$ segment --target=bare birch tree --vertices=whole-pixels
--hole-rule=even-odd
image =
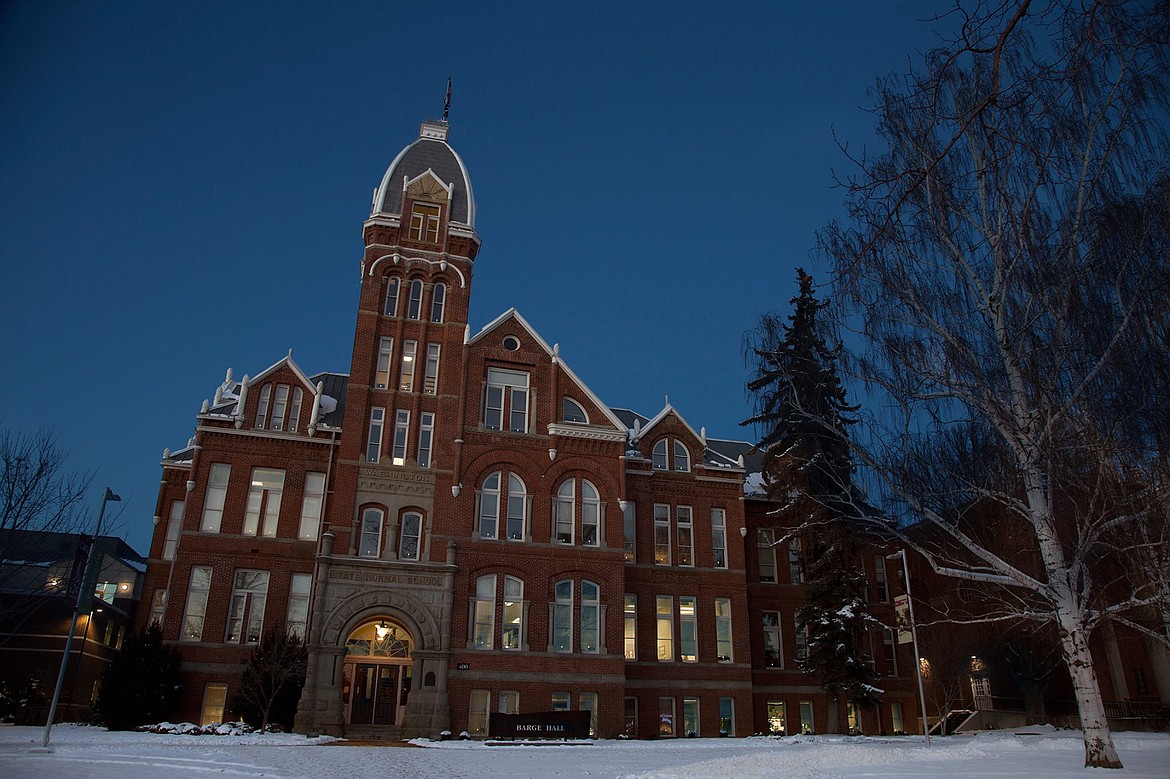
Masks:
[[[1106,499],[1121,484],[1138,494],[1157,485],[1132,483],[1165,453],[1163,431],[1147,417],[1167,408],[1166,302],[1170,297],[1170,260],[1165,229],[1168,204],[1166,125],[1168,3],[1003,0],[984,3],[964,16],[955,42],[928,55],[922,69],[880,81],[876,89],[877,130],[888,148],[877,156],[857,158],[858,171],[847,183],[849,220],[824,229],[821,244],[833,264],[844,325],[859,328],[866,350],[848,365],[872,395],[866,406],[883,410],[859,436],[855,455],[885,492],[886,508],[900,523],[884,527],[924,554],[936,572],[983,583],[998,593],[1007,612],[1054,624],[1079,707],[1087,766],[1119,767],[1087,641],[1095,624],[1110,613],[1129,613],[1154,603],[1154,593],[1115,577],[1101,581],[1099,559],[1107,539],[1124,555],[1121,528],[1144,517]]]

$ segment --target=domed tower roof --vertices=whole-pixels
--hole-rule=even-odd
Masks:
[[[414,180],[429,170],[445,184],[452,187],[450,217],[452,223],[474,228],[475,206],[469,175],[461,158],[447,142],[448,126],[446,122],[422,122],[418,139],[403,149],[391,163],[374,195],[371,216],[382,214],[401,215],[405,183]]]

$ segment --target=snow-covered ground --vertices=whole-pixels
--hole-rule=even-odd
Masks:
[[[1167,779],[1170,775],[1170,734],[1121,733],[1114,736],[1126,769],[1118,772],[1085,771],[1080,732],[1035,728],[938,738],[929,752],[916,738],[806,737],[657,741],[606,741],[577,746],[491,746],[474,742],[416,743],[418,747],[349,746],[330,739],[307,739],[296,735],[190,736],[108,732],[96,727],[61,725],[53,728],[50,754],[29,753],[41,740],[41,728],[0,726],[0,776],[4,779],[184,779],[212,774],[232,777],[393,779],[399,777],[689,777],[818,777],[947,777],[993,777],[1047,779],[1090,775],[1112,779]]]

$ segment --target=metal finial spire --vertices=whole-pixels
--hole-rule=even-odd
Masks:
[[[451,102],[452,86],[452,81],[450,75],[448,78],[442,121],[447,122],[449,117],[449,111]]]

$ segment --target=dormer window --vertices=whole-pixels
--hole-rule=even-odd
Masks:
[[[581,405],[571,398],[565,397],[563,400],[563,411],[562,415],[565,422],[588,424],[588,417]]]
[[[291,413],[289,413],[290,386],[286,384],[273,385],[268,383],[262,387],[254,428],[259,429],[268,429],[278,431],[286,429],[296,433],[303,400],[303,390],[299,388],[292,388],[291,395],[292,399]],[[288,423],[286,427],[286,413],[288,413]]]
[[[440,205],[416,202],[412,206],[408,236],[409,240],[429,243],[438,243],[439,237]]]
[[[652,450],[652,466],[654,470],[673,470],[677,472],[690,472],[690,461],[689,450],[680,440],[671,438],[663,438],[656,442]]]

